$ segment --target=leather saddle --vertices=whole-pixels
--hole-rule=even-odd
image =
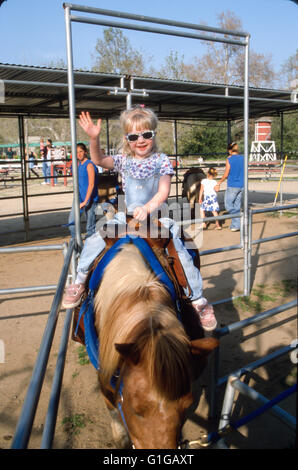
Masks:
[[[119,239],[128,235],[143,238],[152,250],[165,272],[172,282],[176,293],[176,297],[182,301],[185,309],[190,302],[184,292],[184,288],[190,290],[184,270],[177,253],[173,240],[169,235],[168,229],[165,228],[159,220],[153,220],[149,218],[145,221],[141,223],[128,216],[126,224],[122,224],[110,226],[107,224],[103,226],[101,230],[104,231],[106,246],[102,253],[95,259],[89,271],[86,283],[86,292],[88,292],[88,287],[90,279],[94,271],[104,256]],[[83,318],[79,319],[80,305],[74,309],[72,337],[73,340],[85,345],[85,335]],[[189,250],[195,266],[200,270],[200,258],[198,248]],[[189,242],[193,239],[181,237],[183,242]],[[153,228],[154,237],[150,236]]]

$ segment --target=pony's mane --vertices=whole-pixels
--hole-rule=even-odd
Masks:
[[[95,298],[95,326],[99,335],[100,347],[101,382],[107,385],[120,363],[120,356],[114,345],[119,344],[133,344],[134,356],[148,369],[148,376],[152,386],[160,396],[172,400],[179,398],[190,391],[190,354],[189,341],[182,326],[176,316],[170,295],[166,289],[147,266],[139,250],[134,245],[125,245],[106,268],[100,287]]]

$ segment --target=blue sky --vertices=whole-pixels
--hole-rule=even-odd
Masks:
[[[298,5],[290,0],[150,0],[141,2],[136,0],[73,0],[71,3],[139,14],[156,17],[201,24],[218,27],[217,14],[231,10],[242,22],[243,30],[251,34],[251,49],[255,52],[272,56],[272,62],[276,71],[291,56],[295,53],[297,46]],[[62,0],[6,0],[0,8],[0,62],[5,63],[28,65],[46,65],[52,61],[66,60],[64,8]],[[194,56],[199,56],[207,52],[204,44],[200,41],[141,32],[122,30],[128,36],[133,47],[140,48],[146,53],[154,57],[155,65],[161,62],[170,50],[176,51],[188,61]],[[90,69],[95,62],[92,58],[97,38],[102,36],[103,26],[72,23],[75,68],[83,67]]]

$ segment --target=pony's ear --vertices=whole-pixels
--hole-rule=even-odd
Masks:
[[[219,340],[215,338],[211,337],[206,337],[208,338],[204,338],[196,339],[191,341],[191,352],[194,354],[207,355],[209,354],[215,349],[219,346]]]
[[[115,348],[122,358],[122,359],[126,361],[130,360],[131,361],[136,365],[139,361],[139,355],[138,351],[137,351],[134,343],[123,343],[119,344],[115,343]]]

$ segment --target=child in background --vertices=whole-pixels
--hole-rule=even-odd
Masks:
[[[219,216],[219,206],[217,196],[217,192],[219,189],[218,183],[215,181],[216,175],[217,177],[217,172],[215,168],[212,167],[208,169],[207,177],[201,181],[201,185],[199,195],[199,202],[201,205],[200,212],[201,210],[201,217],[204,218],[205,216],[205,212],[212,212],[213,216]],[[222,228],[218,220],[216,220],[216,226],[215,230],[221,230]],[[207,228],[207,224],[203,222],[203,228]],[[204,193],[204,200],[202,198]]]
[[[125,201],[128,214],[132,214],[135,219],[143,221],[166,201],[169,195],[171,186],[171,177],[174,173],[172,166],[167,156],[158,152],[155,138],[158,121],[153,111],[147,108],[136,107],[121,113],[120,123],[124,133],[123,155],[107,156],[103,154],[100,144],[101,119],[94,124],[89,113],[81,113],[79,123],[88,135],[90,139],[90,153],[92,161],[96,164],[109,170],[113,170],[121,174],[123,190],[125,194]],[[161,218],[163,225],[171,231],[174,244],[192,292],[184,292],[189,298],[203,328],[208,331],[215,330],[217,323],[213,308],[203,296],[202,278],[198,269],[194,266],[192,258],[177,235],[177,226],[172,219]],[[67,288],[62,303],[65,308],[71,308],[77,306],[80,302],[85,289],[85,282],[91,265],[94,260],[105,248],[105,242],[99,233],[96,233],[86,239],[79,261],[75,283]]]

